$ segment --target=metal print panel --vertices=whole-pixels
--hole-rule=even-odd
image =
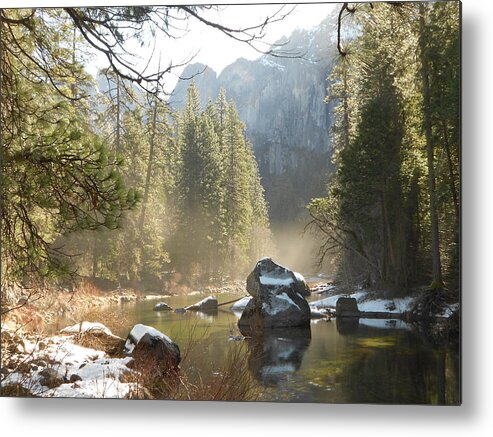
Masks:
[[[1,396],[42,397],[454,405],[460,404],[460,5],[459,1],[346,3],[29,8],[0,10],[2,197]]]

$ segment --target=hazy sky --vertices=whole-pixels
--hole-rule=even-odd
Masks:
[[[152,38],[142,47],[134,43],[127,45],[134,57],[131,62],[141,71],[148,63],[147,72],[156,72],[158,65],[158,61],[161,57],[161,68],[171,63],[178,64],[188,60],[194,55],[193,62],[200,62],[209,66],[219,73],[225,67],[241,57],[253,60],[261,55],[246,44],[235,41],[218,31],[192,18],[188,22],[188,28],[181,22],[181,29],[173,33],[183,36],[175,41],[168,38]],[[336,7],[334,3],[315,3],[310,4],[286,5],[283,13],[295,8],[284,20],[266,26],[263,41],[272,44],[284,35],[288,37],[296,27],[305,28],[316,26]],[[220,6],[219,10],[211,10],[200,13],[207,19],[234,28],[262,24],[267,17],[278,11],[282,4],[233,5]],[[62,0],[2,0],[2,7],[41,7],[68,6],[129,5],[162,4],[167,2],[138,0]],[[103,55],[95,54],[85,67],[94,76],[100,68],[108,67],[108,63]],[[182,69],[175,69],[173,75],[166,77],[167,91],[172,90]],[[197,4],[201,1],[173,0],[172,4]]]
[[[174,32],[182,37],[176,40],[168,38],[151,38],[143,48],[131,43],[132,52],[139,56],[134,62],[144,67],[152,56],[147,72],[156,71],[160,58],[162,68],[171,63],[178,64],[188,60],[194,55],[192,62],[200,62],[209,66],[218,73],[225,67],[241,57],[252,59],[258,58],[261,54],[244,43],[233,40],[217,30],[200,22],[191,17],[186,26],[181,22],[181,29]],[[265,36],[262,40],[268,43],[274,43],[284,35],[288,37],[295,28],[306,28],[316,26],[328,15],[335,5],[329,3],[286,5],[282,12],[293,11],[281,21],[269,24],[265,29]],[[274,5],[239,5],[221,6],[219,10],[204,11],[205,18],[232,28],[244,27],[263,23],[267,16],[273,15],[282,5]],[[87,66],[90,73],[94,75],[98,69],[108,65],[102,55],[97,57]],[[182,69],[175,69],[175,74],[166,78],[167,92],[172,90]],[[264,45],[264,50],[268,49],[268,45]]]

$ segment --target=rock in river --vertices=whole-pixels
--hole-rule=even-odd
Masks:
[[[336,317],[360,317],[360,312],[358,308],[357,302],[355,298],[346,297],[342,297],[337,300],[336,305]]]
[[[155,305],[153,309],[155,311],[171,311],[174,309],[171,307],[167,304],[163,302],[160,302]]]
[[[303,295],[302,285],[294,272],[277,264],[271,258],[265,258],[257,262],[254,269],[247,278],[247,291],[253,297],[245,308],[238,323],[239,327],[254,332],[266,328],[310,326],[310,308]]]
[[[125,352],[133,357],[135,361],[134,365],[136,369],[156,370],[164,374],[170,370],[176,369],[181,360],[180,351],[178,345],[167,336],[156,329],[142,324],[137,324],[132,329],[127,338],[125,345]]]
[[[186,307],[184,308],[188,311],[213,311],[217,310],[218,306],[218,303],[216,297],[212,296],[208,296],[202,300],[192,305]]]

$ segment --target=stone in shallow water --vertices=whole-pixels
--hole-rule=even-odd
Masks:
[[[165,303],[161,302],[155,305],[153,309],[155,311],[171,311],[174,309]]]
[[[295,272],[277,264],[271,258],[265,258],[257,262],[254,269],[247,278],[247,291],[253,297],[246,306],[238,323],[240,328],[248,328],[254,332],[266,328],[289,327],[310,326],[310,308],[302,293],[306,284],[302,282]]]
[[[190,311],[213,311],[217,310],[218,306],[218,304],[217,299],[213,296],[208,296],[202,300],[192,305],[185,307],[185,310]]]
[[[337,300],[336,305],[336,317],[360,317],[360,311],[359,311],[356,299],[354,298],[341,297]]]

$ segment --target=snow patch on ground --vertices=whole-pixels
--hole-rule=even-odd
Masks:
[[[3,386],[19,383],[35,396],[48,397],[106,398],[120,398],[125,397],[135,388],[135,384],[122,382],[123,376],[133,372],[126,366],[133,358],[108,358],[104,352],[80,346],[73,343],[73,336],[55,336],[48,339],[46,348],[41,350],[35,346],[32,352],[31,358],[34,362],[42,360],[50,364],[44,367],[33,368],[27,373],[14,372],[8,375],[2,382]],[[54,388],[50,388],[44,385],[46,378],[42,375],[46,369],[50,369],[60,377],[68,381],[76,374],[79,380],[72,382],[65,382]]]
[[[288,373],[292,373],[296,372],[296,368],[294,364],[290,363],[283,363],[283,364],[264,366],[261,371],[262,375],[265,376]]]
[[[311,318],[314,319],[321,319],[327,317],[327,313],[324,311],[319,309],[319,308],[311,306],[310,308],[311,314]]]
[[[359,292],[351,294],[350,297],[355,298],[357,302],[359,311],[370,312],[378,312],[401,313],[405,312],[411,309],[415,302],[415,297],[409,297],[390,299],[368,299],[368,291],[359,291]],[[338,294],[319,300],[310,303],[310,307],[321,308],[335,308],[338,299],[342,297],[346,297],[349,295]]]
[[[358,307],[360,311],[371,312],[380,312],[401,313],[405,312],[411,309],[416,299],[412,297],[406,297],[404,298],[386,299],[364,300],[362,301],[358,300]]]
[[[348,296],[343,294],[339,294],[315,301],[309,303],[311,307],[320,308],[335,308],[337,300],[342,297],[346,297]],[[354,298],[358,301],[363,298],[369,293],[366,292],[358,292],[349,296]]]
[[[83,321],[83,322],[64,328],[59,332],[63,333],[67,333],[72,334],[90,331],[100,331],[110,336],[113,336],[112,332],[106,326],[101,323]]]

